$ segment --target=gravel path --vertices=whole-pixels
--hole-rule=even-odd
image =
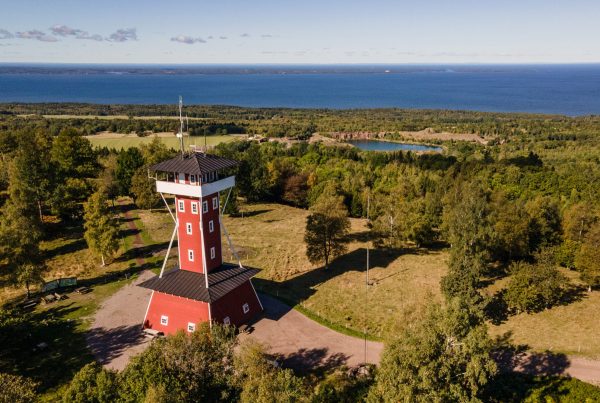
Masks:
[[[136,280],[122,288],[104,302],[98,310],[96,314],[92,325],[86,336],[88,346],[98,361],[106,367],[117,370],[123,370],[131,357],[143,351],[148,345],[147,339],[141,335],[141,328],[151,291],[137,286],[137,284],[150,278],[155,275],[150,271],[142,271]]]
[[[364,340],[339,333],[317,323],[274,298],[261,294],[260,297],[266,312],[253,325],[253,332],[241,335],[239,339],[251,338],[266,344],[270,353],[277,356],[287,366],[303,372],[317,368],[332,368],[339,365],[355,366],[365,362],[365,344]],[[108,368],[119,370],[124,369],[131,357],[143,351],[148,345],[147,339],[141,336],[141,325],[151,291],[135,285],[153,276],[152,272],[144,270],[135,281],[121,289],[103,303],[96,313],[95,319],[87,336],[88,345],[98,361]],[[600,384],[600,361],[581,358],[539,353],[526,353],[511,357],[510,370],[534,374],[559,375],[567,375],[589,383]],[[383,343],[367,341],[367,362],[377,364],[380,359]]]
[[[319,324],[274,298],[261,294],[260,298],[265,310],[265,315],[252,325],[254,329],[251,334],[239,336],[243,338],[250,337],[266,344],[272,354],[278,355],[285,365],[301,371],[322,367],[330,368],[343,364],[350,366],[355,366],[365,362],[365,340],[345,335],[332,330]],[[366,346],[366,362],[378,364],[383,347],[382,343],[367,341]]]

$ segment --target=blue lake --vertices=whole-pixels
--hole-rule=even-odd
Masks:
[[[402,143],[391,142],[387,141],[373,140],[349,140],[348,143],[353,145],[362,150],[367,151],[426,151],[441,152],[442,148],[440,147],[416,144]]]
[[[338,109],[395,107],[402,108],[469,110],[506,112],[526,112],[577,115],[600,114],[600,65],[553,65],[413,66],[409,65],[373,66],[227,66],[217,67],[137,66],[133,68],[105,65],[96,66],[74,65],[34,65],[0,64],[0,102],[71,102],[124,104],[176,104],[180,94],[186,104],[209,104],[257,107],[332,108]]]

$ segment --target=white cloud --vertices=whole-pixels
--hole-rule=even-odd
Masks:
[[[137,40],[137,33],[135,28],[127,28],[125,29],[119,29],[110,35],[107,39],[108,40],[114,42],[125,42],[131,40]]]
[[[55,37],[47,34],[41,31],[37,30],[29,30],[31,31],[18,32],[16,33],[16,37],[22,39],[30,39],[37,40],[45,42],[56,42],[59,40]]]
[[[196,38],[190,36],[184,35],[178,35],[180,36],[172,37],[170,41],[186,44],[202,43],[206,43],[206,40],[203,39],[198,37]]]
[[[0,40],[3,39],[10,39],[14,37],[14,35],[10,32],[4,29],[0,29]]]
[[[101,35],[97,34],[91,34],[86,31],[81,30],[72,28],[65,25],[55,25],[50,28],[51,32],[55,35],[64,37],[71,36],[77,39],[88,40],[102,41],[105,39]]]

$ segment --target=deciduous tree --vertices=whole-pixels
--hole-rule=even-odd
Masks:
[[[84,236],[91,250],[100,255],[103,267],[105,264],[105,257],[111,257],[118,248],[118,226],[108,207],[105,194],[100,191],[96,191],[84,205],[84,217],[85,221],[84,225],[85,231]]]
[[[394,402],[398,401],[417,402],[478,402],[483,388],[496,372],[496,365],[491,355],[492,343],[480,316],[474,313],[458,299],[454,299],[449,302],[447,309],[434,305],[423,320],[405,327],[405,330],[385,346],[376,379],[367,400],[371,402]]]
[[[340,255],[346,251],[346,236],[350,227],[350,223],[347,216],[347,209],[343,202],[343,197],[338,195],[332,187],[327,187],[311,208],[311,213],[307,218],[305,236],[304,238],[307,246],[307,257],[311,263],[315,263],[323,261],[326,269],[328,268],[330,260]]]
[[[549,254],[538,255],[538,261],[534,264],[522,262],[515,262],[510,269],[511,277],[507,286],[504,297],[509,307],[515,309],[519,312],[538,312],[557,304],[564,296],[567,283],[567,279],[558,271],[551,257]]]
[[[588,290],[591,291],[591,288],[600,285],[600,223],[596,222],[590,229],[584,238],[581,248],[577,254],[575,260],[575,266],[580,271],[582,280],[588,285]]]

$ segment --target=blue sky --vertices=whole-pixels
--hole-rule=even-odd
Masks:
[[[95,2],[82,0],[3,0],[0,4],[0,62],[143,63],[484,63],[555,63],[600,62],[600,0],[507,0],[335,1],[238,0],[202,1],[128,0]]]

